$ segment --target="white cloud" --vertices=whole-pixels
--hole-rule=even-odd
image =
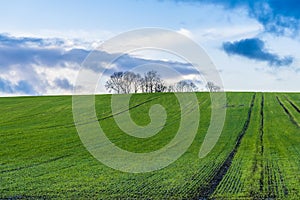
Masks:
[[[205,29],[201,30],[197,30],[197,34],[193,34],[195,35],[199,35],[199,40],[201,41],[214,40],[226,40],[237,39],[247,37],[253,37],[257,35],[262,30],[262,26],[258,24],[255,24],[251,25],[234,26],[230,27],[218,27]]]
[[[182,28],[178,31],[177,32],[183,35],[192,39],[193,39],[194,36],[193,35],[191,31],[187,29],[183,28]]]

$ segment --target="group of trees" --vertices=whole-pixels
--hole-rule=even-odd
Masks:
[[[157,71],[152,70],[147,72],[142,77],[139,73],[129,72],[130,71],[122,72],[115,72],[111,75],[109,80],[105,84],[106,89],[110,92],[113,92],[118,94],[139,93],[139,92],[144,93],[168,92],[193,92],[198,90],[197,86],[193,82],[189,80],[182,80],[172,85],[167,85],[160,77]],[[215,85],[211,82],[208,82],[207,87],[210,91],[218,91],[219,87]]]
[[[105,85],[106,89],[110,92],[114,92],[119,94],[124,93],[126,94],[131,93],[137,93],[139,92],[146,93],[163,92],[166,88],[165,84],[164,83],[160,78],[160,77],[156,71],[150,71],[146,73],[145,74],[143,78],[139,73],[127,72],[116,72],[111,75],[109,80],[107,81]]]

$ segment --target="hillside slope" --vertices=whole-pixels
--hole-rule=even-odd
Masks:
[[[74,124],[72,112],[72,96],[0,98],[0,199],[35,198],[56,198],[135,199],[198,199],[202,197],[221,199],[269,198],[296,199],[300,197],[300,127],[300,94],[263,93],[227,93],[227,102],[224,106],[227,110],[224,128],[216,146],[205,158],[199,159],[198,153],[210,123],[211,102],[208,93],[197,93],[200,110],[200,118],[198,132],[192,144],[185,154],[169,166],[158,171],[136,174],[121,172],[110,168],[95,159],[84,147],[79,137]],[[175,136],[180,124],[180,105],[174,94],[166,93],[162,94],[141,94],[133,95],[130,102],[130,114],[134,122],[142,126],[146,125],[151,122],[148,112],[152,105],[159,104],[166,108],[167,118],[166,122],[160,133],[148,138],[135,138],[124,133],[115,123],[110,106],[111,95],[102,95],[96,96],[96,108],[98,121],[109,139],[117,146],[128,151],[140,153],[152,152],[165,146]]]

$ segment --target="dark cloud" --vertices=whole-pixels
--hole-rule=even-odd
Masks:
[[[69,90],[73,89],[73,85],[65,78],[59,79],[61,78],[56,78],[54,81],[55,85],[60,88],[64,89]]]
[[[265,31],[273,33],[279,35],[286,35],[293,36],[299,33],[300,25],[300,0],[243,0],[245,1],[237,0],[179,0],[175,0],[181,2],[186,2],[201,3],[222,5],[227,9],[241,8],[245,8],[248,10],[249,16],[258,20],[264,27]]]
[[[270,65],[275,66],[280,66],[289,65],[293,62],[293,58],[289,56],[281,58],[277,55],[273,53],[268,52],[265,48],[265,45],[263,41],[257,38],[253,38],[249,39],[244,39],[239,41],[223,43],[223,48],[227,54],[232,55],[237,55],[245,57],[251,59],[259,61],[265,61],[269,63]]]

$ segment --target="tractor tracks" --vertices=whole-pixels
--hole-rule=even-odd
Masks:
[[[194,199],[203,199],[210,198],[211,196],[215,191],[217,187],[222,180],[224,176],[227,172],[231,165],[236,153],[237,152],[243,138],[249,127],[249,125],[255,100],[256,98],[256,93],[255,93],[252,98],[246,121],[245,122],[242,130],[239,134],[238,136],[234,147],[227,157],[224,162],[210,181],[208,185],[200,190],[199,196],[198,196]]]
[[[119,115],[130,110],[137,108],[154,100],[162,97],[158,96],[136,104],[128,108],[125,108],[116,113],[110,114],[106,116],[99,118],[95,119],[97,120],[91,119],[89,119],[89,121],[84,122],[80,122],[76,125],[84,125],[96,122],[97,121],[99,122],[113,117],[117,115]],[[74,127],[74,122],[70,123],[64,124],[50,125],[52,126],[45,126],[37,129],[43,129],[60,128],[67,128]],[[107,113],[102,113],[105,114]]]
[[[283,109],[284,111],[288,116],[290,120],[293,124],[299,128],[300,128],[299,124],[298,123],[290,112],[282,102],[277,95],[276,98],[278,102]]]
[[[259,182],[260,186],[260,190],[261,194],[263,192],[264,182],[264,174],[263,165],[264,149],[264,143],[263,139],[264,135],[264,106],[265,102],[264,99],[264,95],[262,95],[261,105],[260,112],[261,117],[260,124],[260,154],[261,158],[260,162],[261,172]]]
[[[299,113],[300,113],[300,108],[289,99],[285,96],[286,99],[295,110]]]
[[[24,166],[23,166],[16,168],[8,169],[0,171],[0,174],[10,172],[12,172],[25,169],[30,168],[36,167],[38,166],[52,162],[54,162],[58,160],[64,159],[71,156],[72,155],[63,155],[65,156],[54,157],[56,158],[51,158],[51,159],[40,162],[34,163],[30,165]]]

